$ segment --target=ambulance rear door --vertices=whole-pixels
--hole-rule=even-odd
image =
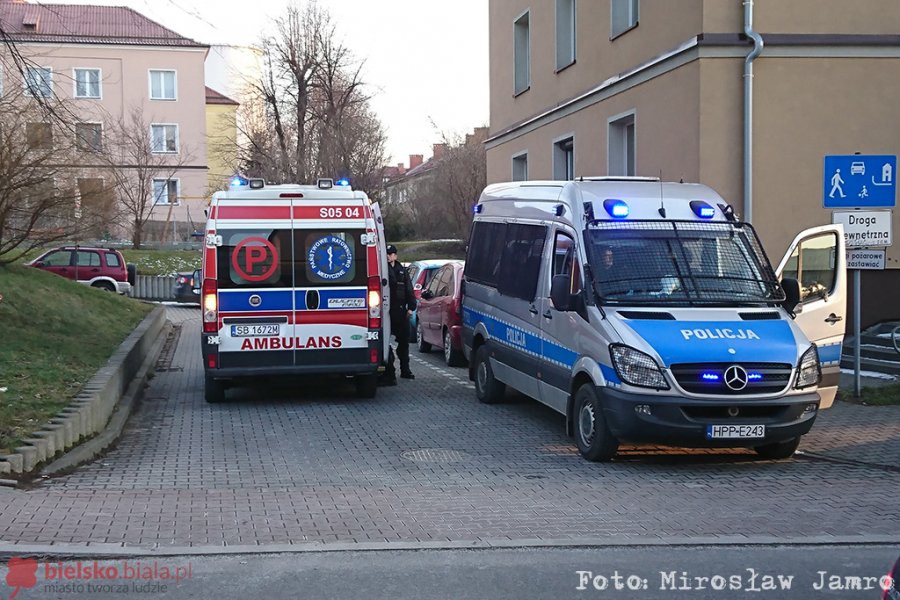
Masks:
[[[388,264],[386,250],[386,246],[387,242],[384,230],[383,218],[378,203],[373,203],[371,207],[377,234],[376,249],[378,260],[379,273],[382,281],[382,324],[381,337],[383,341],[382,346],[383,353],[382,358],[385,362],[387,360],[390,343],[391,328],[390,321],[390,289],[388,283]]]

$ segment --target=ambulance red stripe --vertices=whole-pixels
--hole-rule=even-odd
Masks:
[[[291,206],[243,206],[219,205],[215,218],[219,220],[291,220]]]

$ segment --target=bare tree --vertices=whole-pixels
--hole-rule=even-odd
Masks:
[[[375,192],[379,189],[381,168],[385,160],[385,135],[381,124],[371,109],[361,76],[362,65],[354,63],[350,51],[338,41],[336,28],[329,14],[312,0],[304,5],[296,4],[290,6],[283,17],[276,21],[276,33],[263,41],[264,69],[262,78],[252,85],[253,94],[243,102],[239,112],[239,130],[246,141],[242,156],[246,173],[277,182],[307,182],[319,177],[351,177],[355,188]]]
[[[191,160],[192,152],[190,148],[173,148],[159,145],[166,144],[166,140],[154,140],[151,132],[150,121],[145,117],[141,108],[136,108],[111,128],[103,155],[106,165],[105,169],[114,183],[125,224],[131,232],[133,248],[140,248],[144,241],[144,228],[154,215],[154,210],[161,205],[168,205],[167,222],[171,217],[171,211],[177,200],[173,177],[181,168]],[[163,186],[157,187],[155,182],[161,182]]]

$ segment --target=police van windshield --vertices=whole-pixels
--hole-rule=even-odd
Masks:
[[[585,236],[596,289],[604,304],[728,305],[769,304],[782,301],[785,295],[751,225],[721,222],[711,223],[660,221],[636,221],[626,222],[594,221],[588,227]]]

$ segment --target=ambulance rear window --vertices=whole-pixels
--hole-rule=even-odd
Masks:
[[[223,289],[236,288],[293,288],[292,258],[293,254],[292,230],[255,229],[225,230],[220,229],[218,234],[222,235],[223,244],[218,248],[217,259],[218,287]]]
[[[346,230],[295,230],[295,277],[297,287],[348,286],[353,285],[363,286],[367,284],[367,247],[361,243],[361,238],[366,232],[362,229],[350,229]]]

